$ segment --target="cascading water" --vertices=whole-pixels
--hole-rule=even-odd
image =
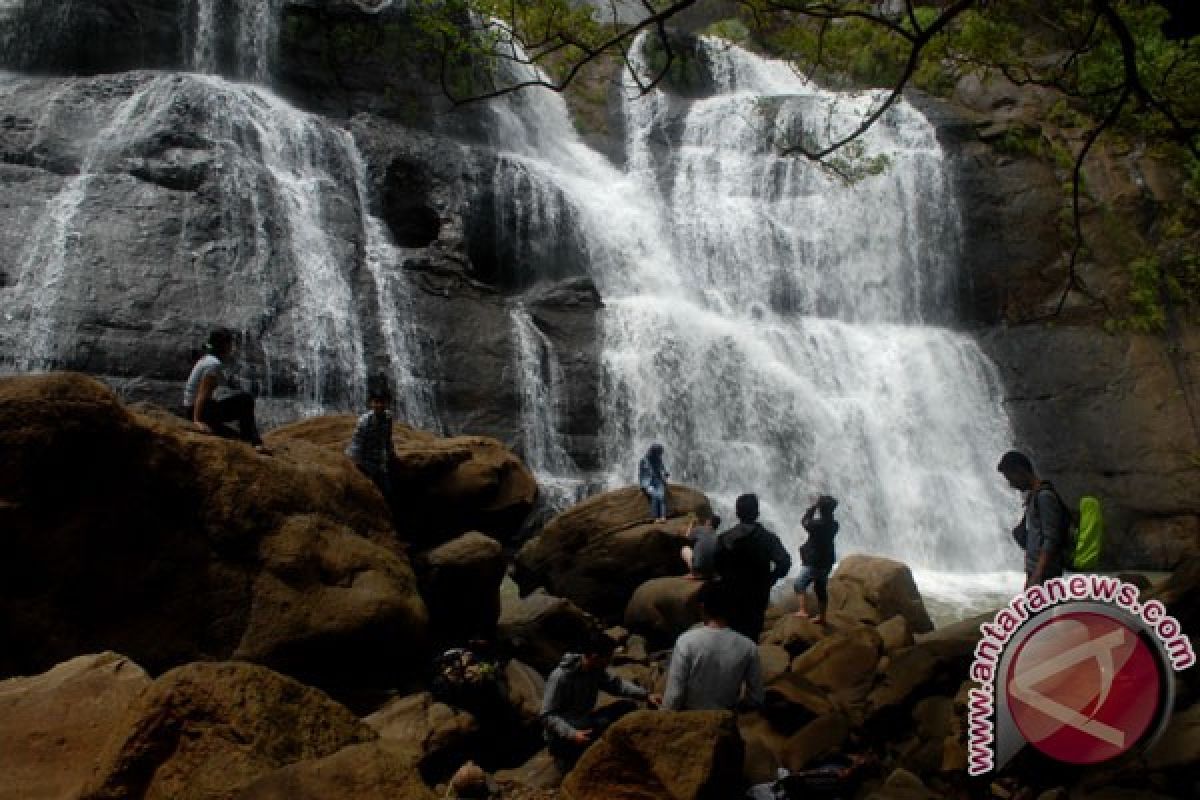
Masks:
[[[21,225],[32,232],[19,259],[15,285],[4,287],[5,322],[29,327],[17,352],[3,355],[8,367],[26,371],[79,363],[75,340],[88,308],[89,282],[138,280],[123,262],[100,265],[89,248],[90,236],[104,235],[104,214],[113,213],[99,199],[117,191],[135,195],[144,190],[131,176],[144,168],[144,155],[166,151],[165,160],[183,173],[193,166],[207,176],[217,201],[207,198],[196,211],[185,199],[179,210],[179,249],[166,268],[172,287],[192,281],[179,295],[207,299],[197,316],[243,329],[261,350],[268,416],[279,417],[361,407],[366,388],[368,326],[362,305],[373,300],[388,373],[393,377],[399,409],[412,424],[439,430],[430,384],[417,378],[417,347],[409,289],[400,264],[406,255],[391,243],[383,223],[369,213],[366,165],[349,131],[295,109],[266,89],[209,75],[131,73],[97,91],[86,81],[67,81],[34,124],[32,153],[43,132],[79,128],[71,115],[84,97],[92,134],[78,145],[78,164],[49,203],[22,213]],[[181,7],[181,29],[194,31],[189,63],[201,73],[218,70],[219,41],[237,41],[237,76],[265,80],[279,3],[196,0]],[[258,316],[232,320],[227,309],[246,306],[246,297],[260,298]],[[368,269],[370,298],[355,297],[354,277],[360,264]],[[4,75],[0,94],[22,91],[37,80]],[[242,281],[229,283],[220,271],[231,253]],[[1,0],[0,12],[9,15],[21,5]],[[380,11],[387,2],[364,9]]]
[[[519,431],[524,446],[523,457],[533,469],[546,503],[551,506],[562,507],[581,499],[584,483],[563,442],[561,432],[565,426],[565,376],[553,343],[538,327],[530,312],[521,305],[510,311],[514,334],[515,352],[515,369],[521,396]]]
[[[864,138],[866,169],[848,185],[821,166],[777,155],[778,146],[802,131],[827,136],[855,127],[874,95],[840,95],[816,89],[788,69],[731,46],[705,41],[703,45],[718,90],[678,114],[661,92],[625,101],[628,165],[619,171],[580,142],[558,97],[544,91],[496,104],[495,144],[531,175],[530,192],[549,185],[533,203],[549,221],[569,213],[585,241],[591,272],[604,298],[605,468],[609,486],[632,483],[637,459],[652,441],[663,442],[675,478],[702,488],[727,513],[737,493],[757,491],[765,520],[794,547],[804,538],[798,522],[812,495],[828,491],[841,499],[842,550],[889,554],[925,570],[981,575],[995,570],[1012,506],[993,467],[1010,438],[996,373],[971,338],[928,323],[944,322],[959,256],[958,215],[933,128],[903,102]]]

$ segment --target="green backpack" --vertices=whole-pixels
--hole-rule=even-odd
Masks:
[[[1103,546],[1104,530],[1103,517],[1099,500],[1095,496],[1085,495],[1080,498],[1078,512],[1072,512],[1055,487],[1047,481],[1042,484],[1054,494],[1062,508],[1067,512],[1069,521],[1064,552],[1063,566],[1072,571],[1081,572],[1095,570],[1099,565]]]

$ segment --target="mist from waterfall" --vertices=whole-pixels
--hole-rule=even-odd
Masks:
[[[713,39],[701,44],[718,89],[684,109],[659,91],[624,100],[627,166],[618,169],[579,140],[560,97],[537,89],[495,104],[494,144],[532,177],[523,184],[540,197],[513,201],[541,208],[544,220],[571,216],[585,245],[591,273],[603,297],[603,479],[611,487],[634,483],[637,458],[654,440],[665,444],[673,478],[706,491],[727,521],[736,495],[753,490],[760,496],[764,521],[794,549],[804,539],[798,520],[814,494],[831,493],[840,498],[840,553],[863,551],[891,555],[922,569],[981,574],[996,571],[1013,504],[993,466],[1011,438],[996,371],[970,337],[946,328],[960,254],[959,220],[949,176],[931,124],[902,102],[865,136],[860,161],[887,167],[863,170],[849,184],[827,168],[777,153],[799,133],[825,138],[854,127],[876,94],[843,95],[819,90],[780,64]]]

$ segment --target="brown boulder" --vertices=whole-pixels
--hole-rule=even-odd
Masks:
[[[419,770],[420,752],[399,742],[381,740],[348,746],[324,758],[306,760],[280,769],[256,781],[235,795],[238,800],[325,800],[329,798],[353,798],[357,800],[437,800],[437,795],[424,783]]]
[[[700,610],[694,599],[703,582],[680,576],[651,579],[636,589],[625,610],[624,617],[624,627],[645,636],[652,648],[670,648],[678,636],[703,620]]]
[[[123,720],[128,706],[152,681],[141,668],[121,655],[108,652],[74,658],[40,675],[0,681],[0,796],[0,800],[45,800],[78,796],[91,776],[94,763]]]
[[[790,614],[782,615],[762,638],[764,644],[777,645],[784,648],[793,656],[798,655],[817,643],[825,636],[825,629],[806,618],[800,618]],[[855,627],[860,623],[854,622]]]
[[[515,577],[524,592],[543,585],[550,593],[570,599],[584,609],[606,620],[619,620],[636,589],[648,580],[680,574],[684,568],[679,552],[685,543],[686,515],[709,503],[702,494],[687,487],[673,485],[669,487],[670,520],[660,524],[651,521],[647,501],[639,489],[630,487],[594,496],[555,516],[540,533],[523,546],[517,556]]]
[[[789,670],[791,665],[792,657],[787,650],[778,645],[770,644],[761,644],[758,648],[763,684],[769,683]]]
[[[922,633],[932,630],[933,625],[908,567],[900,562],[876,556],[853,554],[842,559],[830,581],[830,612],[858,607],[855,601],[859,598],[875,611],[873,618],[860,621],[878,624],[898,614],[904,617],[913,632]]]
[[[587,750],[563,782],[562,791],[567,800],[620,800],[638,798],[661,798],[665,800],[724,800],[736,796],[736,788],[740,783],[743,749],[732,712],[683,712],[639,711],[625,716],[606,731],[601,740]]]
[[[541,708],[545,687],[545,681],[541,675],[531,667],[515,659],[510,659],[504,666],[504,684],[507,702],[520,722],[531,726],[540,724]]]
[[[470,532],[437,547],[417,557],[415,565],[423,598],[429,610],[431,635],[441,643],[461,643],[473,638],[492,639],[500,612],[500,585],[507,569],[502,547],[499,542],[478,532]]]
[[[832,693],[852,699],[861,699],[866,693],[874,679],[882,648],[880,637],[874,628],[862,626],[855,629],[836,632],[826,637],[796,658],[791,665],[791,671],[803,676],[815,685]]]
[[[391,466],[394,508],[398,530],[423,543],[442,542],[468,531],[479,531],[505,542],[518,533],[522,523],[533,508],[537,495],[537,482],[523,462],[494,438],[463,436],[443,438],[396,423],[392,429],[396,457]],[[271,444],[296,441],[310,442],[340,456],[351,438],[357,419],[351,415],[336,415],[300,421],[278,428],[267,437]]]
[[[751,785],[776,781],[778,769],[782,764],[782,753],[786,744],[788,737],[776,730],[766,718],[757,712],[738,714],[737,722],[740,735],[744,743],[743,776],[744,782]]]
[[[880,787],[866,795],[867,800],[938,800],[939,796],[928,789],[918,776],[904,769],[896,769],[891,773]]]
[[[540,590],[524,598],[504,598],[496,636],[515,657],[546,675],[556,667],[564,654],[579,647],[596,625],[592,618],[568,600],[551,596]]]
[[[790,734],[812,720],[835,710],[835,703],[828,692],[814,684],[806,678],[793,672],[787,672],[774,680],[766,686],[762,715],[766,718],[779,730]]]
[[[134,797],[156,800],[231,798],[257,780],[289,764],[330,755],[346,746],[376,739],[376,734],[346,709],[321,692],[261,667],[242,662],[192,664],[169,671],[148,687],[129,708],[122,726],[124,733],[110,740],[99,760],[94,779],[82,796],[86,800],[105,800]]]
[[[377,732],[380,738],[405,745],[419,754],[421,759],[451,760],[461,754],[479,730],[478,722],[470,713],[435,701],[431,693],[424,692],[392,699],[382,708],[363,719],[364,723]]]
[[[876,626],[876,630],[880,637],[883,651],[885,653],[891,653],[913,644],[914,640],[912,632],[909,627],[907,620],[902,615],[896,615]]]
[[[782,752],[782,763],[790,771],[795,772],[805,769],[819,759],[840,753],[850,734],[851,727],[850,720],[843,714],[835,712],[814,719],[789,737],[783,745]]]
[[[75,374],[0,378],[0,525],[7,549],[0,561],[0,675],[34,673],[79,654],[109,649],[124,653],[154,673],[195,660],[247,657],[322,685],[338,685],[346,665],[372,665],[356,681],[388,680],[417,664],[427,618],[410,565],[396,541],[386,507],[372,485],[340,455],[303,442],[280,442],[273,457],[260,456],[246,444],[192,431],[169,415],[130,413],[101,383]]]

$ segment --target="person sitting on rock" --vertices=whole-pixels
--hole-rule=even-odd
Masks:
[[[651,514],[655,521],[660,523],[665,522],[667,515],[666,497],[669,474],[663,462],[664,449],[662,445],[657,443],[651,445],[644,457],[639,461],[639,486],[649,499]]]
[[[270,452],[263,443],[256,425],[254,398],[248,393],[239,389],[227,373],[227,365],[235,353],[236,347],[234,333],[227,329],[218,329],[211,332],[204,347],[204,354],[194,365],[184,386],[183,413],[201,431],[229,438],[238,438],[253,445],[258,452],[265,454]],[[239,428],[236,432],[226,425],[230,422],[236,422]]]
[[[687,578],[695,580],[706,580],[713,577],[713,562],[716,549],[717,533],[720,523],[720,517],[713,515],[710,508],[705,504],[696,513],[696,518],[686,535],[689,544],[681,549],[681,557],[688,568]]]
[[[393,437],[393,422],[390,410],[392,396],[384,376],[378,376],[368,388],[368,403],[371,410],[360,416],[345,452],[365,475],[373,481],[386,498],[391,499],[390,463],[395,456]]]
[[[805,544],[801,546],[800,553],[803,566],[794,583],[794,588],[799,597],[800,609],[794,616],[809,617],[807,601],[807,587],[812,584],[818,602],[818,614],[812,617],[812,621],[819,624],[824,622],[828,601],[827,582],[836,559],[834,541],[839,529],[839,523],[832,517],[838,503],[834,497],[821,494],[803,515],[802,525],[809,534]]]
[[[589,636],[580,653],[567,653],[547,679],[541,713],[547,747],[562,773],[566,773],[590,745],[612,724],[636,707],[631,701],[621,701],[593,711],[600,689],[614,696],[648,701],[653,706],[658,706],[662,698],[607,671],[616,643],[603,632],[595,631]]]
[[[667,710],[736,710],[745,687],[745,707],[754,708],[762,704],[764,695],[758,651],[755,643],[729,627],[727,622],[730,606],[727,587],[722,582],[708,582],[697,591],[696,596],[705,623],[682,634],[677,641],[671,656],[663,705]]]

